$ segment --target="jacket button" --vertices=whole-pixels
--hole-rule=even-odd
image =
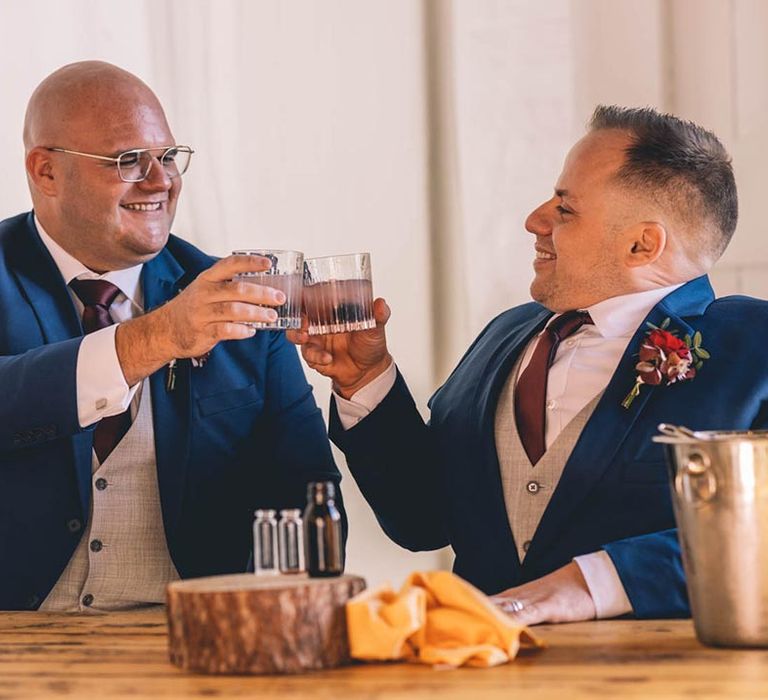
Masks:
[[[67,523],[67,527],[70,532],[73,533],[79,532],[82,528],[82,524],[80,520],[75,518],[68,521]]]
[[[91,606],[94,600],[94,596],[91,594],[87,594],[83,596],[82,600],[82,604],[87,607]]]
[[[107,480],[103,478],[98,478],[95,482],[95,486],[97,490],[103,491],[107,488],[108,484]]]
[[[534,495],[537,494],[540,489],[540,484],[535,481],[531,481],[526,484],[526,489],[529,493]]]
[[[97,539],[93,539],[90,543],[90,550],[95,553],[101,551],[103,547],[103,545],[101,541]]]
[[[522,546],[525,553],[526,552],[527,553],[531,545],[531,540],[526,540],[523,544]]]

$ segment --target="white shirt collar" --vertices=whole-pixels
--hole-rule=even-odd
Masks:
[[[143,303],[143,295],[141,290],[140,279],[142,264],[125,269],[99,274],[91,270],[62,248],[44,229],[36,215],[33,219],[43,243],[52,257],[67,285],[74,279],[99,279],[108,281],[116,286],[132,303],[141,308]]]
[[[654,306],[670,293],[682,286],[681,282],[680,284],[608,298],[589,307],[585,310],[589,312],[594,324],[594,328],[605,338],[616,337],[631,337]]]

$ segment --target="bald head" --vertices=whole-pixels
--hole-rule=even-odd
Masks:
[[[45,78],[37,87],[29,100],[24,123],[24,145],[27,152],[37,146],[60,146],[77,149],[93,145],[91,136],[106,120],[119,121],[131,118],[138,111],[149,109],[159,111],[162,115],[162,108],[156,96],[148,86],[136,76],[114,65],[99,61],[83,61],[64,66]]]
[[[161,250],[167,241],[181,187],[181,178],[168,172],[158,158],[175,142],[159,100],[146,84],[129,72],[104,62],[87,61],[67,65],[48,76],[37,88],[29,101],[24,126],[25,162],[35,214],[46,232],[62,247],[90,269],[100,272],[127,268],[151,259]],[[142,181],[124,180],[115,157],[136,149],[150,151],[155,158]]]

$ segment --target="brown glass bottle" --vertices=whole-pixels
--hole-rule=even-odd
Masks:
[[[304,525],[306,561],[307,571],[310,577],[329,577],[342,575],[344,567],[344,555],[342,547],[342,532],[341,515],[335,504],[335,487],[333,482],[310,482],[307,489],[307,505],[303,515]]]

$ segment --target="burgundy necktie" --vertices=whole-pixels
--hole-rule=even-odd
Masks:
[[[516,423],[520,439],[532,465],[535,465],[546,451],[545,431],[546,425],[546,396],[548,373],[553,362],[560,342],[575,332],[584,324],[591,324],[592,320],[587,312],[569,311],[552,321],[539,338],[529,363],[519,378],[514,394]]]
[[[119,288],[109,282],[102,280],[83,280],[75,279],[70,282],[70,286],[84,304],[82,323],[86,334],[110,326],[114,322],[108,310],[120,292]],[[94,432],[94,448],[99,462],[103,463],[109,454],[120,441],[131,426],[130,409],[120,414],[102,418]]]

